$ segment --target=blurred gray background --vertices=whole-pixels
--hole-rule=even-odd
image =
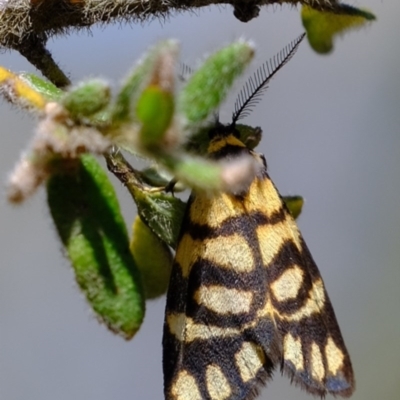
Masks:
[[[276,77],[261,102],[245,123],[263,127],[264,135],[260,150],[266,155],[271,175],[282,194],[301,194],[306,200],[299,225],[323,276],[353,362],[357,384],[354,400],[400,399],[400,208],[400,78],[399,25],[400,3],[390,1],[357,0],[349,4],[369,7],[379,17],[376,23],[338,39],[334,53],[327,57],[317,55],[304,42],[294,58]],[[47,208],[43,189],[20,208],[8,205],[2,188],[0,205],[0,400],[91,400],[162,399],[161,338],[165,298],[149,302],[143,327],[130,343],[116,337],[98,324],[78,290],[72,272],[57,240]],[[161,22],[156,20],[140,25],[119,25],[53,38],[49,44],[55,58],[74,81],[93,76],[107,77],[116,84],[149,46],[164,38],[181,39],[182,59],[194,67],[207,54],[240,37],[252,39],[257,47],[257,56],[248,74],[302,32],[299,10],[289,7],[264,9],[256,20],[243,24],[235,19],[230,8],[214,7],[171,17]],[[33,121],[28,117],[1,101],[0,168],[3,183],[32,135]],[[292,385],[277,372],[259,399],[309,399],[309,395]],[[35,71],[22,57],[14,52],[0,55],[0,64],[15,71]],[[127,221],[132,221],[135,210],[128,194],[115,181]],[[242,87],[239,82],[221,111],[221,120],[229,121],[236,93]]]

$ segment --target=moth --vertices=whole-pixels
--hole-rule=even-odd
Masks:
[[[320,274],[295,222],[268,174],[264,157],[248,148],[240,139],[235,124],[258,100],[268,81],[294,55],[304,35],[291,43],[271,61],[260,68],[238,97],[231,125],[217,124],[210,132],[209,157],[215,160],[226,160],[245,155],[254,158],[261,168],[249,187],[238,194],[224,192],[212,195],[200,192],[191,194],[184,219],[174,261],[167,298],[163,342],[164,391],[166,400],[250,400],[256,397],[260,388],[271,376],[273,369],[277,367],[293,381],[312,394],[323,397],[328,393],[345,397],[350,396],[355,388],[352,367],[333,309]]]

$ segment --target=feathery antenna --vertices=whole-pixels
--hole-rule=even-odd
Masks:
[[[241,119],[248,116],[256,105],[260,101],[264,91],[268,88],[267,84],[270,80],[292,57],[295,53],[299,45],[305,36],[305,33],[303,33],[284,48],[281,51],[268,61],[261,65],[249,79],[241,90],[235,102],[235,110],[232,116],[232,124],[234,124]]]
[[[179,80],[183,82],[185,82],[189,79],[192,74],[193,76],[194,70],[189,65],[181,61],[178,76]]]

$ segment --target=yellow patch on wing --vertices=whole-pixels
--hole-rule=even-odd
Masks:
[[[250,272],[255,268],[253,254],[249,245],[245,238],[239,234],[236,233],[227,237],[221,237],[204,240],[200,245],[198,250],[202,257],[204,259],[213,263],[217,266],[222,268],[234,270],[236,272]]]
[[[260,212],[269,218],[273,215],[277,213],[281,210],[283,205],[282,201],[275,188],[272,182],[269,178],[262,179],[258,178],[253,181],[250,187],[247,195],[244,200],[244,206],[247,212]]]
[[[288,217],[284,221],[274,224],[261,225],[256,229],[258,241],[260,245],[261,254],[264,265],[268,266],[270,263],[279,252],[281,248],[286,242],[291,241],[295,244],[299,251],[301,252],[301,247],[300,236],[297,230],[293,231],[287,223],[292,219]]]
[[[200,244],[201,242],[197,240],[193,240],[190,235],[186,233],[182,237],[179,243],[176,251],[175,260],[179,265],[181,270],[182,275],[185,279],[188,277],[192,266],[199,256],[200,250]]]
[[[241,348],[235,355],[235,361],[236,365],[239,370],[243,382],[247,382],[257,376],[257,374],[263,366],[265,362],[265,355],[261,347],[252,342],[244,342]]]
[[[175,338],[182,342],[185,340],[185,331],[187,320],[186,315],[183,313],[169,313],[166,317],[166,322],[168,326],[170,333],[175,336]]]
[[[278,312],[273,306],[270,299],[268,297],[264,306],[258,310],[257,315],[258,318],[262,318],[269,317],[273,319],[277,316],[281,319],[284,319],[288,321],[299,321],[304,318],[310,316],[315,313],[320,313],[324,305],[325,301],[325,297],[324,286],[322,280],[323,279],[319,279],[313,283],[313,285],[308,294],[308,298],[305,304],[299,309],[295,313],[287,314],[282,312]]]
[[[233,336],[240,336],[242,332],[238,329],[234,328],[223,328],[216,326],[211,325],[199,324],[194,323],[192,319],[188,319],[186,326],[186,334],[185,336],[186,342],[191,342],[198,339],[207,340],[219,337],[227,338]]]
[[[221,314],[237,314],[250,312],[253,298],[253,293],[250,291],[246,291],[235,289],[230,289],[223,286],[215,285],[207,286],[203,285],[194,293],[194,298],[199,305],[203,305],[212,311]]]
[[[219,366],[215,364],[212,364],[206,367],[206,386],[211,399],[214,400],[225,400],[230,397],[232,391],[229,382],[223,372]]]
[[[167,324],[171,334],[173,334],[180,342],[191,342],[195,340],[207,340],[211,338],[239,336],[241,333],[240,329],[234,328],[226,328],[210,325],[195,323],[192,318],[188,317],[182,313],[169,313],[166,318]]]
[[[275,280],[271,285],[272,292],[277,300],[281,302],[287,300],[296,298],[301,287],[303,283],[303,278],[304,272],[299,266],[295,265],[292,267],[288,268],[282,273],[280,277]]]
[[[172,386],[171,391],[174,400],[203,400],[201,395],[196,381],[194,377],[185,370],[181,370]]]
[[[237,272],[251,272],[255,267],[253,253],[247,241],[239,234],[232,234],[231,236],[200,240],[193,240],[189,234],[184,234],[180,241],[176,252],[175,261],[179,264],[183,278],[187,278],[194,263],[198,260],[203,260],[211,262],[217,266],[223,268],[235,270]]]
[[[338,371],[342,369],[344,360],[344,355],[342,351],[338,348],[331,337],[329,337],[326,344],[325,349],[325,356],[327,360],[327,364],[329,372],[334,376],[337,375]]]
[[[320,313],[324,305],[325,301],[325,293],[323,284],[322,279],[319,279],[313,283],[312,287],[309,292],[307,302],[299,310],[292,314],[279,314],[280,318],[292,321],[298,321],[305,317],[308,317],[315,313]]]
[[[311,350],[311,374],[313,378],[320,382],[322,382],[323,379],[325,375],[325,370],[321,351],[318,345],[314,342],[312,342],[310,352]]]
[[[206,225],[212,228],[219,228],[224,222],[227,219],[234,216],[240,216],[243,212],[243,207],[242,202],[231,195],[225,193],[221,193],[216,195],[198,194],[195,198],[190,207],[190,219],[192,223],[203,225]]]
[[[283,353],[284,359],[291,362],[298,371],[304,370],[304,358],[302,350],[301,339],[299,338],[296,339],[289,333],[284,336]]]

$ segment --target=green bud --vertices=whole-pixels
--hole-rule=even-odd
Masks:
[[[163,295],[167,290],[172,266],[173,258],[171,251],[167,245],[156,236],[153,232],[142,220],[138,215],[134,221],[132,228],[133,233],[130,247],[132,254],[141,273],[144,290],[146,299],[152,299]]]
[[[178,47],[176,41],[170,40],[160,43],[150,50],[127,77],[124,82],[117,96],[112,112],[112,118],[115,125],[126,123],[130,123],[136,121],[137,101],[141,96],[144,89],[149,85],[153,83],[158,84],[157,79],[154,79],[154,75],[161,75],[164,69],[168,79],[161,79],[161,86],[165,91],[164,82],[167,81],[167,86],[170,80],[171,73],[174,69],[174,60],[177,56]],[[167,64],[165,60],[168,60],[169,67],[166,72],[164,67]]]
[[[140,133],[140,143],[145,147],[156,145],[161,145],[161,140],[164,136],[166,131],[170,125],[173,116],[174,108],[174,100],[172,94],[155,85],[150,85],[144,90],[137,103],[137,117],[142,124],[142,127]]]
[[[91,81],[84,82],[73,88],[68,91],[61,100],[61,104],[67,109],[73,118],[89,117],[105,108],[109,103],[111,94],[109,85],[101,80],[89,80]]]

